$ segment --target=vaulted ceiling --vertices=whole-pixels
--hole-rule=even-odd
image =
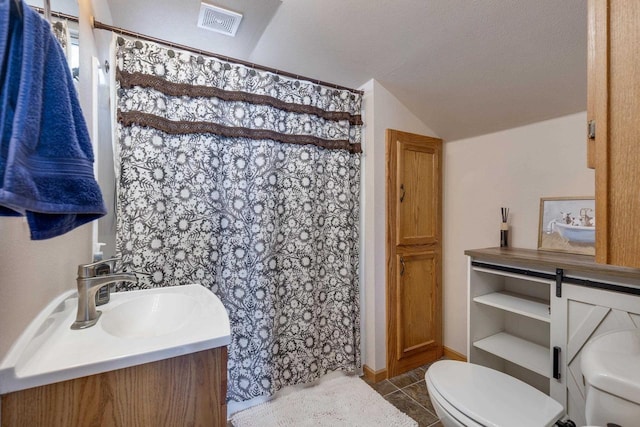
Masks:
[[[586,102],[587,6],[584,0],[206,0],[245,14],[237,35],[234,39],[196,27],[200,0],[108,0],[114,25],[165,39],[314,78],[355,88],[374,78],[394,94],[419,118],[446,141],[483,134],[585,110]]]

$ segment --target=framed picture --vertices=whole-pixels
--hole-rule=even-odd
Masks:
[[[596,223],[595,212],[595,201],[593,197],[559,197],[555,198],[541,198],[540,205],[540,212],[538,250],[564,252],[578,254],[595,255],[595,227]]]

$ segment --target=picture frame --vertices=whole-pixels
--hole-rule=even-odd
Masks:
[[[540,199],[539,229],[538,238],[538,250],[588,255],[595,255],[595,229],[596,225],[595,210],[595,197],[548,197]]]

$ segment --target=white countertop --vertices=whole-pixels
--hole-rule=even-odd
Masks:
[[[16,342],[0,365],[0,395],[15,391],[133,366],[223,346],[230,344],[230,327],[227,313],[221,302],[212,292],[199,284],[112,293],[110,303],[97,308],[104,313],[93,327],[72,331],[70,327],[75,319],[77,307],[77,291],[67,291],[52,301],[31,323]],[[109,311],[125,303],[131,304],[137,298],[153,296],[161,293],[163,298],[168,299],[175,295],[188,295],[194,301],[187,314],[180,317],[177,328],[175,322],[163,322],[171,325],[171,331],[154,336],[122,337],[108,333],[102,326],[103,321],[110,316]]]

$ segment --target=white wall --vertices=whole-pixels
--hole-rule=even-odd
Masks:
[[[585,138],[586,112],[567,116],[482,136],[445,143],[444,153],[443,268],[444,345],[463,354],[467,354],[466,331],[467,324],[466,301],[466,259],[463,251],[469,249],[499,246],[500,207],[510,207],[510,246],[535,249],[537,242],[540,198],[558,196],[594,196],[594,171],[586,168],[586,145]]]
[[[44,241],[30,241],[28,226],[23,218],[14,218],[0,217],[0,234],[1,238],[0,251],[0,360],[5,356],[12,344],[32,319],[56,296],[66,290],[74,288],[78,264],[91,262],[91,252],[92,224],[85,225],[65,235]],[[84,19],[80,26],[81,71],[80,92],[80,101],[88,123],[91,123],[92,87],[93,83],[91,78],[87,78],[91,73],[90,64],[87,60],[98,51],[89,22],[89,16],[94,15],[94,9],[101,12],[100,18],[104,22],[110,22],[111,18],[106,0],[79,0],[79,13]],[[66,10],[57,2],[52,2],[52,10]],[[89,125],[90,133],[93,127]]]
[[[444,143],[443,276],[444,345],[466,355],[466,261],[464,249],[499,246],[500,206],[510,207],[510,246],[536,249],[540,197],[594,195],[594,172],[586,168],[586,146],[584,136],[585,112],[478,137]],[[385,186],[385,129],[390,128],[437,137],[431,129],[417,118],[377,81],[371,80],[360,88],[365,91],[363,111],[365,126],[363,150],[363,275],[364,303],[363,334],[364,346],[363,363],[375,371],[386,368],[386,321]]]
[[[12,344],[35,316],[41,310],[56,296],[68,289],[74,288],[77,269],[77,264],[90,261],[91,225],[86,225],[57,238],[41,241],[30,241],[28,225],[23,218],[12,218],[0,217],[0,235],[2,239],[0,246],[0,360],[4,357]]]
[[[436,137],[434,132],[405,107],[402,103],[376,80],[371,80],[359,89],[365,90],[363,112],[365,125],[362,164],[363,218],[363,273],[361,280],[363,284],[365,305],[363,322],[364,342],[363,362],[375,372],[386,368],[386,249],[386,219],[385,198],[386,190],[385,133],[388,128]]]

